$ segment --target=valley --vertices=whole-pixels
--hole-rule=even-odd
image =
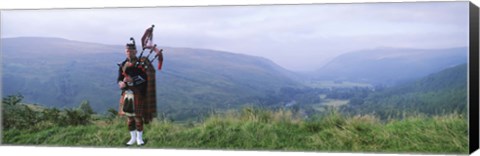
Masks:
[[[290,109],[303,112],[304,116],[311,116],[322,112],[329,107],[336,107],[347,113],[358,113],[385,112],[380,109],[417,110],[430,115],[440,111],[434,107],[444,107],[463,112],[466,105],[465,85],[457,85],[466,83],[466,79],[444,76],[437,77],[429,74],[439,73],[466,61],[466,48],[436,49],[417,49],[387,48],[359,51],[343,54],[317,71],[307,74],[301,74],[287,70],[265,58],[215,50],[172,47],[163,47],[165,59],[163,69],[156,72],[157,94],[157,105],[159,116],[176,121],[199,120],[212,112],[225,111],[232,109],[239,109],[250,106],[272,109]],[[116,64],[124,60],[123,46],[104,45],[56,38],[25,37],[2,39],[3,67],[2,86],[3,96],[22,94],[25,102],[42,105],[46,107],[71,108],[85,100],[89,101],[96,112],[105,113],[109,109],[118,109],[118,97],[120,93],[115,81],[118,68]],[[435,92],[418,92],[418,87],[427,86],[445,86]],[[437,79],[451,81],[446,85],[422,79]],[[466,71],[458,67],[456,75],[466,75]],[[446,96],[453,100],[438,100],[438,95]]]

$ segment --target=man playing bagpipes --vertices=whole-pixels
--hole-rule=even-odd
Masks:
[[[129,38],[133,43],[127,43],[125,51],[126,56],[126,60],[119,64],[119,69],[117,81],[120,89],[122,90],[120,101],[119,115],[123,116],[123,115],[127,116],[127,123],[131,138],[126,144],[128,147],[134,144],[141,145],[145,145],[142,137],[143,133],[143,123],[149,123],[156,115],[156,104],[155,81],[155,70],[151,63],[158,57],[158,70],[161,70],[163,59],[162,49],[159,50],[154,44],[154,46],[148,45],[148,41],[151,44],[153,26],[148,28],[142,39],[142,44],[143,50],[139,57],[136,56],[137,52],[135,42],[133,38]],[[147,57],[142,56],[145,49],[151,49]],[[148,58],[153,51],[156,53],[155,57],[151,60]]]

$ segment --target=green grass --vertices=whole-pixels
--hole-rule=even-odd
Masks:
[[[468,129],[467,120],[460,115],[454,114],[431,117],[418,115],[399,120],[381,121],[372,115],[356,116],[344,116],[335,111],[329,111],[324,115],[308,119],[304,119],[291,111],[281,110],[273,111],[249,108],[245,108],[241,111],[231,111],[221,114],[214,114],[202,122],[194,123],[174,123],[156,120],[150,124],[145,126],[144,138],[147,143],[144,147],[151,148],[177,148],[202,149],[259,150],[296,151],[349,152],[411,153],[462,154],[468,153]],[[60,127],[55,126],[38,131],[9,129],[3,131],[3,144],[12,145],[76,146],[99,147],[122,147],[129,137],[124,118],[118,118],[110,122],[100,120],[94,121],[92,125]]]

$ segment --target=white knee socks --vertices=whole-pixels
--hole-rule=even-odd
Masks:
[[[137,145],[144,145],[144,142],[142,138],[143,132],[144,131],[137,131],[137,136],[136,134],[137,139],[136,137]]]
[[[130,131],[130,134],[131,138],[126,144],[127,146],[131,146],[132,145],[136,142],[137,138],[137,134],[135,130],[134,131]]]

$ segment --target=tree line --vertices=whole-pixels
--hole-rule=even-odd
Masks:
[[[20,94],[16,95],[10,95],[2,99],[2,121],[4,129],[26,129],[35,130],[47,127],[56,126],[69,126],[86,125],[91,124],[94,119],[94,115],[96,114],[91,107],[89,101],[86,100],[82,101],[78,107],[61,109],[55,108],[47,108],[33,104],[29,104],[21,103],[24,97]],[[115,117],[113,114],[117,112],[114,110],[109,110],[109,114],[105,117],[111,119]]]

